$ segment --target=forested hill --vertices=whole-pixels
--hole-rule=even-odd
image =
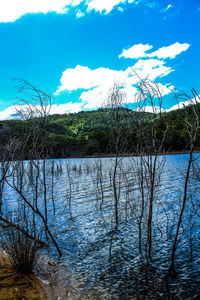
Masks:
[[[110,144],[110,135],[114,127],[121,131],[121,137],[125,136],[127,131],[131,132],[127,138],[127,144],[126,153],[134,153],[138,150],[135,148],[137,136],[137,128],[139,120],[146,126],[150,128],[153,120],[157,119],[156,124],[157,138],[161,139],[165,133],[165,149],[172,151],[180,151],[187,150],[188,140],[188,133],[184,117],[183,110],[178,110],[162,114],[160,118],[151,113],[138,112],[125,108],[121,108],[116,111],[109,109],[101,109],[93,111],[83,111],[78,113],[58,115],[58,114],[48,116],[45,121],[48,153],[51,153],[51,156],[59,157],[104,154],[114,153],[116,149],[111,149]],[[10,120],[0,122],[0,141],[3,146],[9,139],[13,138],[17,139],[21,137],[31,121]],[[188,114],[191,115],[191,108],[186,108]],[[196,146],[198,147],[198,142]]]
[[[113,120],[113,110],[109,109],[100,109],[93,111],[82,111],[78,113],[60,115],[56,114],[48,116],[49,126],[49,131],[56,134],[66,134],[71,137],[79,139],[83,138],[88,138],[92,132],[99,132],[108,130],[112,128],[116,120]],[[118,125],[122,127],[127,125],[127,124],[131,126],[135,125],[138,119],[141,118],[145,121],[149,121],[152,117],[151,113],[138,112],[125,108],[119,108],[118,111]]]

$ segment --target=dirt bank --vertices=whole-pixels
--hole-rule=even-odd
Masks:
[[[38,259],[35,274],[31,275],[25,275],[17,273],[13,270],[8,258],[5,253],[0,252],[0,300],[68,300],[78,300],[91,299],[83,293],[79,287],[75,282],[71,280],[70,275],[60,268],[59,263],[55,261],[47,259],[49,258],[42,256]]]
[[[48,299],[47,293],[46,293],[44,285],[36,276],[32,275],[23,275],[14,271],[6,255],[1,253],[0,258],[0,299],[3,300],[27,300],[44,300]]]

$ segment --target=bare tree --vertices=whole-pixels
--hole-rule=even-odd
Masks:
[[[197,138],[200,126],[200,120],[199,118],[200,114],[198,102],[199,102],[200,98],[198,94],[194,88],[191,90],[192,94],[192,98],[184,93],[174,93],[178,102],[179,99],[184,100],[188,102],[189,106],[188,108],[184,107],[182,110],[183,115],[188,134],[189,159],[188,160],[186,172],[184,182],[184,188],[181,206],[181,209],[179,215],[173,244],[172,248],[171,257],[171,263],[169,269],[170,272],[175,272],[175,255],[177,247],[180,228],[182,221],[187,201],[189,197],[188,193],[188,189],[190,177],[191,170],[193,163],[195,160],[193,153],[194,153]]]
[[[110,91],[107,99],[104,105],[107,108],[111,111],[110,118],[109,122],[111,123],[111,129],[109,133],[109,141],[110,151],[114,154],[115,158],[111,162],[112,170],[110,171],[112,190],[113,190],[114,208],[115,227],[117,230],[119,223],[119,212],[120,190],[120,175],[119,177],[120,166],[122,163],[123,157],[126,153],[128,141],[128,136],[130,133],[128,130],[128,119],[129,115],[128,110],[126,115],[127,119],[125,120],[124,131],[121,125],[120,114],[123,105],[125,101],[126,96],[124,92],[120,89],[120,84],[114,83],[114,85]]]
[[[31,232],[27,231],[20,223],[15,223],[15,219],[8,219],[5,214],[6,204],[6,199],[2,198],[2,204],[4,208],[1,212],[0,219],[1,223],[23,233],[26,237],[35,241],[38,234],[43,227],[46,234],[47,242],[49,238],[58,251],[59,256],[63,255],[49,226],[48,213],[52,208],[55,214],[54,191],[54,163],[49,168],[47,160],[48,155],[47,144],[47,117],[50,111],[52,101],[50,96],[41,90],[35,87],[28,82],[20,79],[17,83],[18,99],[19,103],[16,107],[17,113],[22,120],[23,129],[20,138],[11,138],[7,144],[4,151],[5,155],[1,165],[1,184],[3,183],[10,187],[13,193],[17,198],[18,204],[22,209],[24,213],[24,218],[30,220],[33,227]],[[49,183],[48,175],[49,169],[51,174],[51,179]],[[28,162],[23,161],[25,157],[29,158]],[[41,243],[45,244],[44,235]]]
[[[158,84],[148,79],[149,78],[142,80],[133,69],[134,74],[140,79],[140,83],[138,85],[138,92],[136,96],[136,101],[138,104],[138,112],[144,113],[147,107],[151,108],[152,113],[150,122],[146,122],[142,116],[137,119],[137,130],[136,134],[137,138],[137,153],[139,154],[137,170],[138,170],[138,178],[139,194],[141,199],[140,203],[141,203],[138,219],[139,235],[139,250],[142,255],[142,235],[144,235],[142,227],[145,220],[147,224],[146,229],[146,247],[145,254],[147,261],[152,257],[152,230],[154,208],[154,204],[156,197],[157,190],[159,186],[160,178],[164,164],[165,158],[159,158],[159,154],[163,152],[165,133],[161,139],[157,136],[157,126],[162,110],[162,91]]]

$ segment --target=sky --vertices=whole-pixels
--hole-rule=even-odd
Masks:
[[[51,113],[64,113],[95,109],[101,106],[106,100],[114,84],[119,84],[125,96],[125,103],[135,103],[139,78],[153,80],[158,84],[163,96],[163,108],[167,110],[176,108],[176,101],[172,92],[174,88],[189,92],[191,88],[200,89],[200,57],[200,0],[6,0],[0,0],[0,120],[15,117],[16,91],[16,79],[23,79],[40,88],[52,96],[53,102]]]

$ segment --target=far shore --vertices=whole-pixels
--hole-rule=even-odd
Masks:
[[[147,154],[129,153],[125,153],[117,155],[113,153],[109,154],[102,154],[84,155],[82,154],[78,155],[74,155],[58,157],[52,157],[49,159],[77,159],[94,158],[104,158],[121,157],[138,157],[142,155],[149,155]],[[178,151],[160,152],[158,154],[159,156],[166,155],[172,155],[185,154],[189,154],[190,152],[190,150],[184,150],[182,151]],[[193,153],[200,153],[200,150],[194,150]]]
[[[149,154],[142,153],[144,154],[132,153],[125,153],[117,155],[113,153],[110,154],[100,154],[86,155],[82,154],[61,156],[59,157],[43,157],[46,159],[80,159],[99,158],[106,158],[123,157],[138,157],[142,155],[145,156]],[[172,155],[189,154],[190,152],[190,150],[184,150],[182,151],[178,151],[160,152],[156,154],[159,156]],[[194,150],[193,153],[200,153],[200,150]],[[29,160],[26,158],[24,158],[24,161]],[[2,162],[1,158],[0,157],[0,162]],[[39,159],[43,159],[42,157]],[[154,155],[153,153],[152,156]]]

